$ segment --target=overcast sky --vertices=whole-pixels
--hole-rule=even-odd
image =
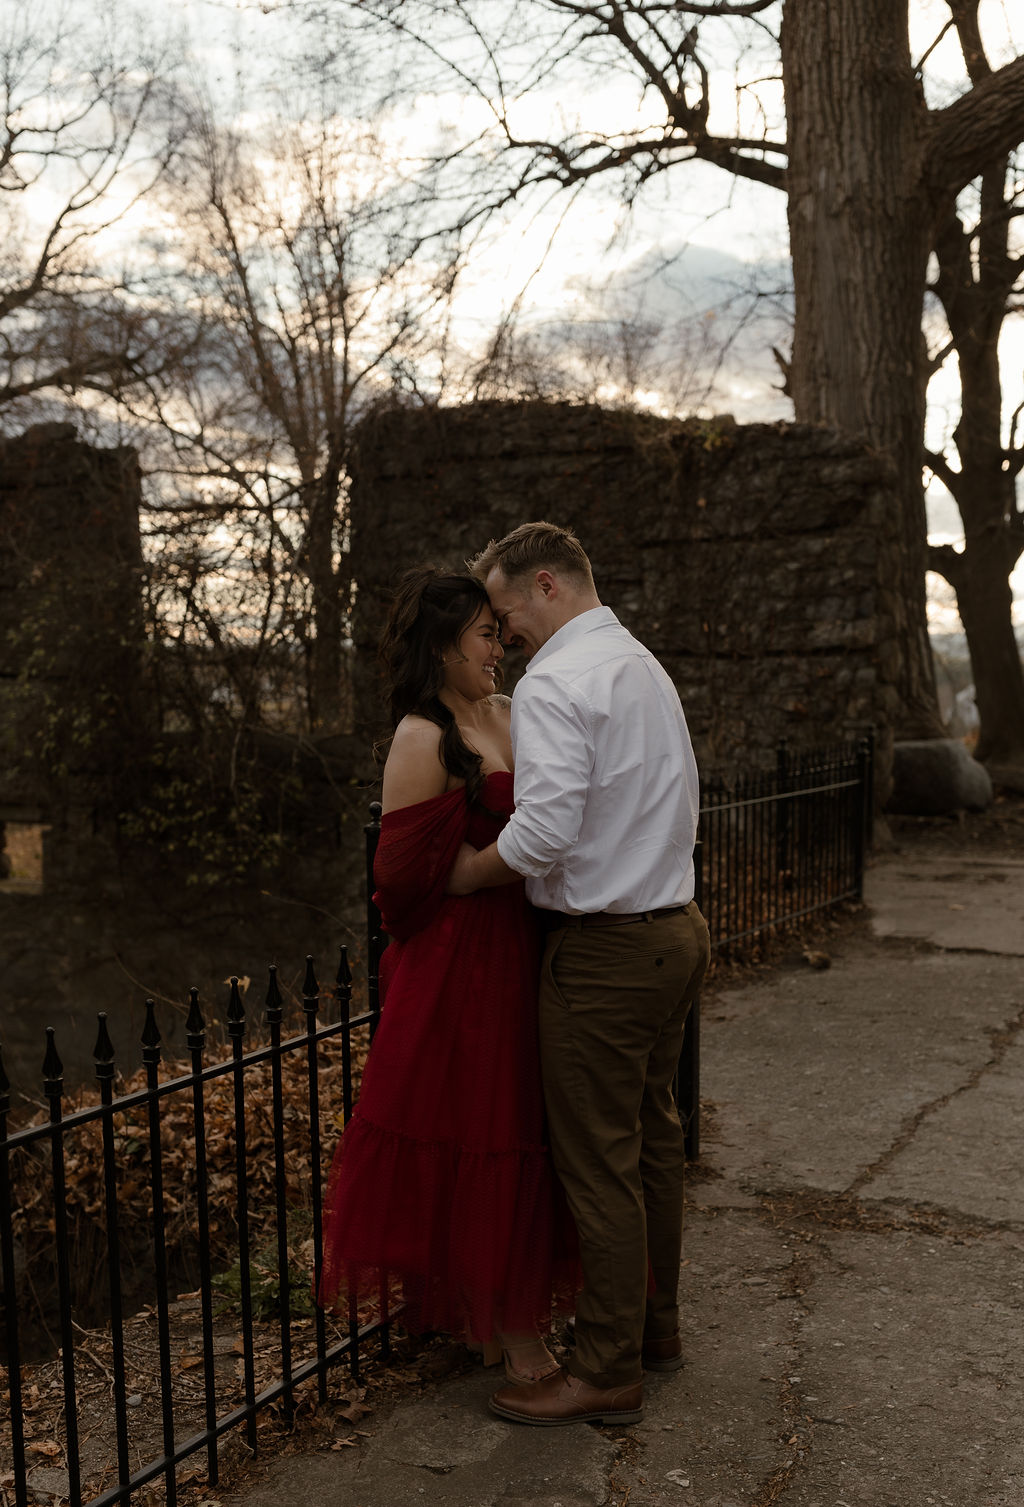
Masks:
[[[564,194],[510,216],[484,238],[459,286],[457,330],[466,346],[487,339],[500,313],[519,301],[525,328],[558,333],[566,323],[598,324],[601,320],[632,319],[663,328],[670,340],[689,339],[728,342],[729,352],[710,395],[709,406],[744,421],[790,417],[771,347],[786,349],[787,236],[784,195],[697,163],[655,178],[627,217],[609,185],[596,184],[570,202]],[[297,26],[293,13],[268,14],[263,0],[169,0],[165,15],[180,17],[198,70],[212,82],[217,100],[243,127],[271,107],[271,91],[281,57],[317,45],[317,32]],[[590,79],[581,100],[534,100],[539,130],[544,110],[578,111],[608,120],[625,107],[625,81]],[[453,94],[445,100],[433,97],[407,109],[393,129],[424,141],[446,111],[453,118],[479,107]],[[983,13],[992,47],[1024,39],[1024,0],[984,0]],[[939,449],[955,414],[956,376],[951,371],[934,383],[928,442]],[[912,44],[917,53],[935,38],[949,12],[938,0],[913,0]],[[1005,392],[1014,406],[1024,394],[1024,319],[1005,341]],[[943,489],[930,489],[929,524],[937,541],[961,539],[959,515]],[[940,103],[944,70],[953,76],[958,58],[951,36],[929,61],[939,76],[931,102]],[[935,583],[935,621],[953,626],[940,584]],[[1024,568],[1014,576],[1020,619],[1024,624]],[[722,77],[720,97],[727,103],[733,96],[731,73]],[[754,291],[782,293],[778,298],[754,298]],[[781,98],[768,99],[768,110],[781,110]],[[646,399],[657,408],[659,393],[651,391]]]

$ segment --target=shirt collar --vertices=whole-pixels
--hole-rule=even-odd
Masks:
[[[553,634],[528,662],[525,673],[528,673],[551,655],[594,630],[608,625],[615,624],[619,621],[611,608],[603,605],[583,612],[571,619]]]

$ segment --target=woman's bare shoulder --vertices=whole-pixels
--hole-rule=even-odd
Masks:
[[[415,804],[443,793],[447,785],[447,772],[441,758],[442,729],[428,719],[410,713],[400,721],[395,731],[384,768],[382,802],[384,812]]]
[[[411,712],[401,719],[395,730],[389,755],[396,750],[409,750],[418,755],[431,751],[437,753],[439,762],[442,733],[441,726],[427,718]]]

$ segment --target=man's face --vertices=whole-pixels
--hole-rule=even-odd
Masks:
[[[549,595],[538,582],[527,577],[518,578],[511,582],[506,580],[499,567],[494,567],[487,576],[485,585],[504,645],[520,648],[529,660],[552,635],[558,625],[553,619]]]

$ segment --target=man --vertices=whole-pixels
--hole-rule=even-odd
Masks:
[[[643,1414],[642,1369],[673,1370],[682,1364],[677,1302],[681,1241],[684,1157],[682,1132],[671,1092],[686,1017],[709,961],[708,928],[693,902],[699,780],[679,697],[664,669],[599,600],[587,556],[570,529],[530,522],[489,546],[469,567],[485,583],[504,643],[523,648],[530,662],[512,703],[516,811],[496,843],[483,851],[463,848],[449,887],[459,894],[526,876],[529,899],[547,915],[548,934],[539,993],[541,1059],[553,1159],[578,1227],[584,1283],[576,1311],[575,1351],[564,1370],[527,1386],[504,1386],[491,1400],[492,1411],[505,1418],[539,1425],[638,1422]]]

